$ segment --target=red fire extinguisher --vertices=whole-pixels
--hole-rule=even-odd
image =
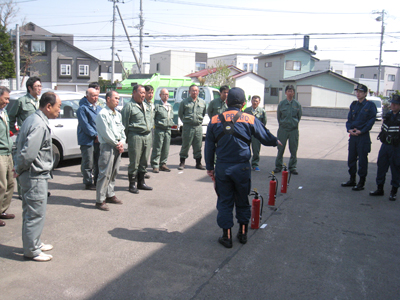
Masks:
[[[271,206],[275,206],[275,202],[277,190],[277,184],[278,182],[276,176],[275,178],[274,172],[271,172],[271,175],[268,177],[272,177],[271,178],[269,185],[269,198],[268,205]]]
[[[251,229],[258,229],[262,218],[263,202],[263,198],[262,196],[258,194],[257,189],[254,189],[254,193],[253,191],[250,195],[254,195],[255,196],[253,200],[252,201],[251,220]]]
[[[284,168],[282,172],[281,190],[281,193],[287,193],[288,179],[288,173],[287,169],[286,164],[284,164]]]

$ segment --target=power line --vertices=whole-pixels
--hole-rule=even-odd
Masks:
[[[239,10],[244,11],[242,10],[253,11],[261,11],[275,13],[281,13],[304,14],[317,14],[340,15],[363,15],[370,14],[370,12],[366,13],[358,13],[328,12],[318,12],[296,11],[277,10],[271,9],[254,8],[246,7],[237,7],[224,5],[212,4],[206,4],[200,3],[190,2],[175,0],[150,0],[156,2],[161,2],[177,4],[197,6],[217,8],[224,9]]]

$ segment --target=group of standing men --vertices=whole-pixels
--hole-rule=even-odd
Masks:
[[[359,191],[364,190],[368,168],[368,154],[371,150],[371,144],[370,131],[375,123],[377,111],[376,105],[372,102],[367,100],[368,90],[367,86],[360,84],[355,88],[357,100],[351,103],[346,124],[346,128],[349,135],[348,162],[348,171],[351,177],[348,181],[341,184],[344,187],[352,187],[352,191]],[[383,116],[383,123],[378,138],[382,143],[379,153],[377,163],[378,167],[376,179],[377,189],[370,192],[370,196],[383,196],[386,173],[390,167],[392,175],[391,184],[392,188],[388,199],[395,202],[400,181],[400,95],[391,95],[391,102],[390,111]],[[356,181],[356,175],[358,172],[359,178],[358,184]]]

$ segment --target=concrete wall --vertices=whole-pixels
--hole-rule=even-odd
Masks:
[[[264,107],[264,90],[265,80],[253,74],[247,74],[247,75],[240,77],[236,78],[234,85],[235,87],[239,87],[243,89],[245,92],[246,98],[248,102],[249,100],[253,95],[257,95],[261,97],[260,101],[260,105]]]
[[[303,116],[317,117],[334,118],[343,119],[347,119],[348,113],[349,113],[349,109],[341,108],[336,108],[316,107],[302,107]]]
[[[339,108],[343,108],[347,109],[350,105],[356,98],[354,94],[345,93],[336,91],[324,88],[309,85],[307,86],[297,86],[297,92],[296,90],[297,99],[303,107],[316,107]]]
[[[180,76],[184,76],[195,72],[195,52],[177,51],[173,51],[169,50],[167,51],[150,55],[150,73],[159,73],[162,75]],[[157,62],[159,65],[159,70],[157,70]]]

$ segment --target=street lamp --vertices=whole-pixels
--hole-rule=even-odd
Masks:
[[[375,12],[373,13],[380,14],[375,20],[378,22],[381,22],[381,30],[380,49],[379,57],[378,76],[377,90],[377,94],[379,97],[380,87],[381,67],[382,59],[382,55],[383,39],[385,27],[384,24],[384,20],[385,10],[382,10],[382,12]]]

